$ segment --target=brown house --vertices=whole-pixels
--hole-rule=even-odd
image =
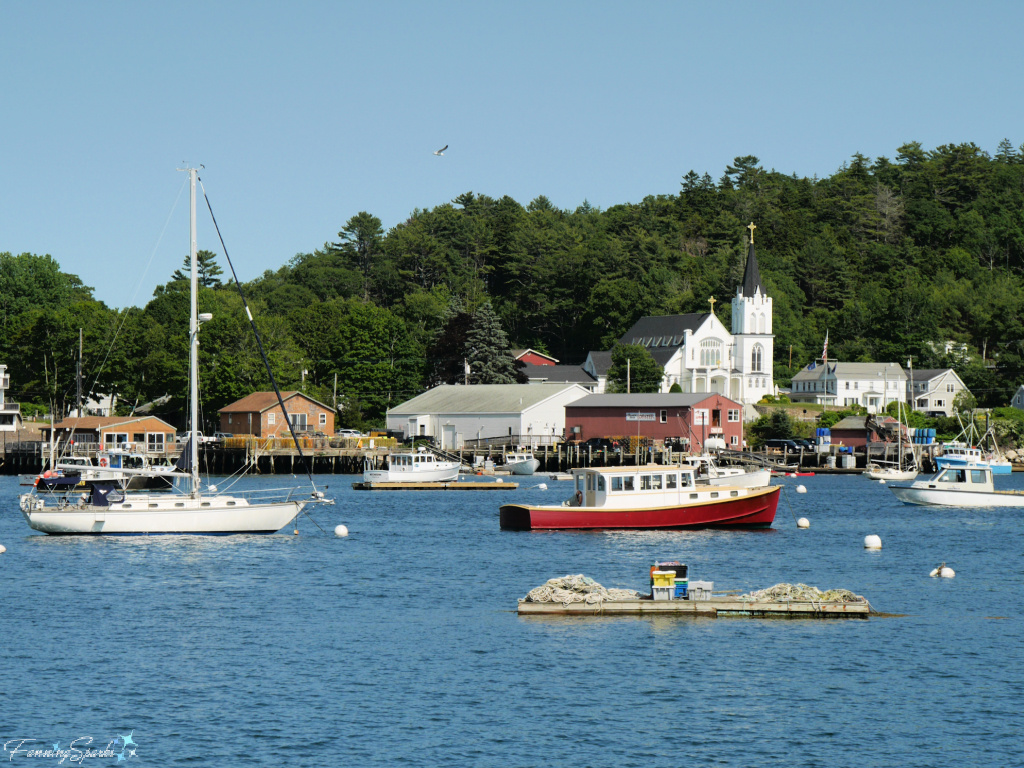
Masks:
[[[219,410],[220,420],[220,431],[240,435],[254,435],[260,437],[269,437],[290,434],[275,392],[255,392]],[[334,409],[298,391],[286,391],[281,393],[289,419],[293,424],[296,432],[321,432],[329,436],[333,435],[335,427],[335,414]]]
[[[77,443],[87,443],[100,444],[105,447],[115,446],[128,449],[155,451],[171,450],[175,448],[175,430],[171,425],[156,417],[83,416],[67,418],[53,425],[54,439],[63,442],[72,440]],[[44,427],[41,431],[44,441],[50,441],[50,427]]]

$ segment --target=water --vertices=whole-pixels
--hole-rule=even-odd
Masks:
[[[352,535],[336,539],[303,522],[301,536],[65,538],[33,534],[18,513],[16,478],[0,477],[0,580],[4,605],[0,634],[0,740],[35,738],[38,746],[90,736],[99,748],[120,734],[132,734],[137,765],[576,766],[1004,766],[1020,764],[1024,675],[1020,648],[1024,521],[1022,510],[944,510],[897,505],[885,487],[857,476],[788,479],[774,529],[755,532],[500,532],[497,509],[502,500],[568,497],[569,485],[527,477],[518,491],[477,493],[353,492],[350,477],[323,477],[339,505],[314,513],[326,531],[343,522]],[[689,564],[691,579],[714,580],[716,589],[756,589],[787,581],[851,589],[868,597],[875,609],[906,616],[857,620],[517,617],[516,599],[553,576],[583,572],[607,586],[645,588],[651,561],[677,558]],[[942,560],[958,571],[954,580],[927,577]],[[883,539],[881,552],[863,550],[863,537],[873,532]],[[999,480],[1002,487],[1024,487],[1019,475]],[[797,530],[793,516],[810,518],[810,530]],[[116,764],[109,756],[86,764]]]

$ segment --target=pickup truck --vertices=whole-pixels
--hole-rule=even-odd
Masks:
[[[197,444],[208,444],[217,442],[217,438],[213,437],[207,437],[201,431],[197,433]],[[176,443],[184,445],[187,441],[189,436],[189,432],[185,432],[176,434]]]

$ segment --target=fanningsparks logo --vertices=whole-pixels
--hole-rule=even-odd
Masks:
[[[4,743],[4,755],[8,758],[8,762],[13,762],[16,757],[20,759],[53,759],[59,763],[84,764],[86,760],[103,759],[112,759],[119,763],[138,757],[137,752],[138,745],[134,738],[134,729],[129,734],[123,735],[119,734],[108,742],[104,748],[93,747],[94,739],[90,736],[77,737],[62,748],[61,742],[45,742],[39,739],[10,739]]]

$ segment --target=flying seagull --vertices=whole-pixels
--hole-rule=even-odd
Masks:
[[[440,149],[433,152],[434,155],[439,156],[443,156],[444,152],[444,151],[448,149],[448,145],[446,144],[445,146]]]

